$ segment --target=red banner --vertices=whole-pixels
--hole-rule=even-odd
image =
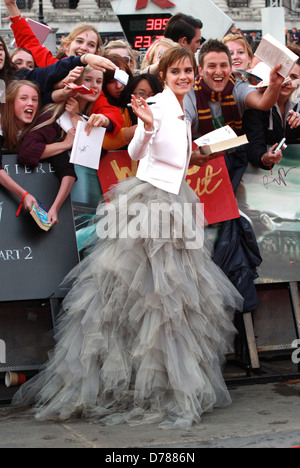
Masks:
[[[168,0],[152,0],[153,2],[162,8],[169,8],[174,6],[176,5]],[[148,4],[148,0],[137,0],[136,9],[136,10],[144,8],[146,8]]]
[[[205,213],[204,214],[208,224],[212,224],[223,221],[240,217],[236,200],[234,194],[224,158],[219,158],[209,162],[206,166],[202,167],[196,166],[191,166],[188,171],[186,179],[191,188],[196,192],[204,206]],[[137,171],[138,163],[130,159],[127,151],[121,150],[119,151],[111,151],[101,158],[98,174],[103,193],[106,193],[112,185],[127,177],[134,177]]]

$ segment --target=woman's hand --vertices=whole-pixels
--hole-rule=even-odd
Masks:
[[[151,110],[146,101],[146,100],[141,97],[140,96],[139,100],[134,96],[136,95],[132,95],[131,100],[132,109],[137,116],[139,118],[144,122],[144,126],[146,131],[152,131],[154,122],[153,115]]]
[[[20,15],[20,12],[18,7],[16,3],[16,0],[5,0],[5,4],[9,13],[10,17],[16,17]]]
[[[110,121],[105,115],[101,114],[92,114],[89,119],[86,125],[85,130],[88,136],[89,136],[91,132],[94,127],[103,127],[107,128],[110,124]]]
[[[63,81],[66,83],[73,83],[80,78],[80,77],[84,70],[84,67],[77,66],[72,70],[71,70],[67,76]]]
[[[287,117],[287,121],[290,126],[291,129],[294,129],[299,127],[300,125],[300,115],[299,113],[294,111],[295,110],[290,110],[289,112],[289,116]]]
[[[38,204],[36,199],[31,194],[27,194],[24,200],[24,207],[27,211],[31,211],[32,210],[32,206],[35,205],[37,209],[38,208]]]
[[[53,226],[57,224],[58,224],[58,212],[57,210],[53,205],[48,212],[48,217],[47,219],[48,223],[52,225]]]
[[[73,146],[74,141],[76,132],[76,129],[73,127],[68,131],[64,140],[64,145],[66,149],[67,150],[71,149]]]
[[[117,66],[111,61],[107,58],[96,55],[89,53],[82,56],[81,57],[81,61],[83,64],[87,64],[91,66],[94,69],[104,72],[108,69],[109,70],[116,70]]]
[[[65,106],[65,110],[70,114],[71,118],[77,116],[77,115],[79,112],[79,106],[78,102],[74,97],[70,97],[67,101]]]

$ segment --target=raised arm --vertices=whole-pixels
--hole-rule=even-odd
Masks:
[[[259,92],[255,91],[249,93],[246,99],[246,103],[249,108],[266,111],[271,109],[274,106],[278,99],[279,95],[284,79],[278,72],[283,65],[279,65],[272,69],[270,76],[270,82],[268,87],[263,94]]]
[[[50,51],[46,47],[42,46],[29,25],[25,18],[23,18],[17,5],[16,4],[15,0],[4,0],[12,23],[11,28],[13,31],[16,42],[18,48],[24,48],[30,51],[34,58],[35,62],[38,67],[45,67],[55,63],[58,59],[54,57]]]

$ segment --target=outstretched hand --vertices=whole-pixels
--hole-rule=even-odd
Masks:
[[[81,61],[83,64],[87,64],[91,66],[93,69],[104,72],[107,70],[116,70],[117,66],[110,60],[104,57],[98,55],[90,54],[92,53],[87,53],[81,57]]]
[[[16,17],[16,16],[20,15],[20,12],[18,7],[16,3],[16,0],[4,0],[8,11],[10,16],[12,17]]]
[[[282,67],[281,63],[272,69],[270,73],[270,78],[269,87],[274,87],[280,89],[284,81],[284,77],[283,76],[279,74],[279,72]]]
[[[141,97],[140,96],[139,100],[134,96],[136,95],[132,95],[131,100],[132,109],[137,116],[139,118],[144,122],[144,126],[146,131],[152,131],[153,129],[153,123],[154,121],[152,112],[149,106],[148,105],[146,100]]]

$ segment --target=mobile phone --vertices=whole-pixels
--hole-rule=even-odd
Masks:
[[[275,150],[275,153],[279,151],[281,148],[286,149],[286,145],[285,144],[286,138],[283,138],[280,142]]]

